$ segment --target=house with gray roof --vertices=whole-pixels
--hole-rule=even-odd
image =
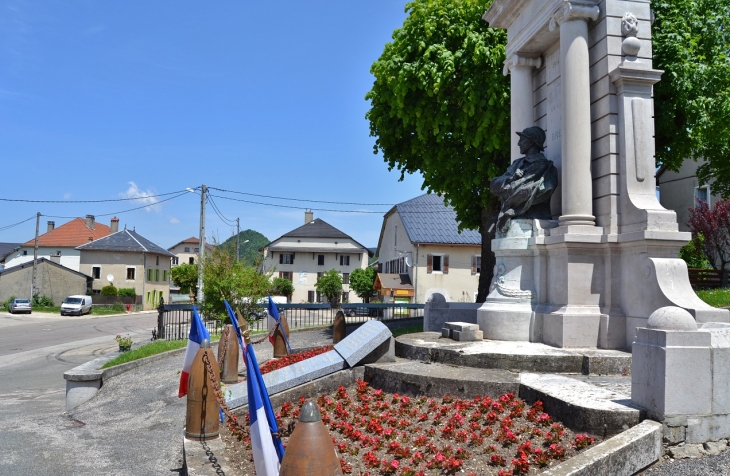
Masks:
[[[388,301],[424,303],[433,292],[443,293],[447,300],[474,302],[481,270],[481,234],[475,230],[458,230],[459,226],[454,209],[446,205],[442,197],[434,194],[425,194],[396,205],[385,214],[377,248],[379,276],[376,280],[376,288],[383,300]]]
[[[354,269],[367,267],[372,252],[350,236],[319,218],[315,219],[311,211],[306,211],[304,224],[274,240],[261,248],[265,255],[264,266],[265,270],[274,270],[273,277],[282,277],[292,281],[295,291],[290,298],[292,302],[324,302],[325,298],[317,293],[315,285],[319,277],[331,269],[335,269],[341,274],[343,281],[343,291],[341,302],[362,302],[349,288],[349,276]]]
[[[171,262],[175,255],[136,232],[137,231],[125,229],[76,247],[80,252],[80,272],[93,277],[91,292],[98,295],[103,287],[111,284],[118,288],[134,288],[137,295],[143,297],[143,309],[152,309],[158,305],[160,298],[169,299],[170,285],[169,286]]]

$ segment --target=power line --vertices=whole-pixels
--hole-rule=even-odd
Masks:
[[[221,220],[225,223],[230,226],[232,226],[236,223],[235,220],[230,220],[224,217],[222,213],[216,205],[213,199],[213,196],[212,196],[209,191],[207,194],[210,201],[212,207],[214,211]]]
[[[185,193],[186,189],[181,191],[176,191],[153,195],[148,195],[139,197],[135,197],[115,199],[85,200],[40,200],[18,199],[0,198],[0,201],[9,202],[38,203],[95,203],[114,202],[138,200],[142,200],[176,194]],[[161,201],[156,203],[161,203]]]
[[[121,214],[145,208],[152,206],[172,200],[181,196],[187,195],[188,192],[186,190],[179,194],[164,200],[160,200],[153,203],[144,205],[142,206],[120,211],[103,214],[98,214],[94,216],[101,217]],[[78,218],[75,216],[61,216],[45,215],[41,215],[51,218],[56,218],[69,219]]]
[[[259,202],[222,196],[210,195],[222,199],[259,205],[292,209],[324,211],[330,212],[349,213],[377,214],[385,213],[382,211],[376,211],[354,210],[344,210],[326,209],[314,208],[298,206],[294,206],[275,204]]]
[[[305,202],[347,205],[370,206],[393,206],[393,204],[377,203],[368,203],[346,202],[315,200],[281,197],[264,195],[242,192],[223,189],[213,187],[209,187],[209,189],[217,190],[221,192],[238,194],[257,197],[281,200]]]
[[[24,223],[33,219],[36,218],[36,215],[34,215],[29,218],[24,220],[20,222],[15,223],[11,225],[7,225],[2,227],[0,227],[0,231],[4,231]]]

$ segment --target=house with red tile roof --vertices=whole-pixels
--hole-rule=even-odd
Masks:
[[[179,264],[195,264],[199,262],[199,246],[200,240],[196,237],[190,237],[169,248],[168,251],[175,255],[172,261],[172,266],[175,266]],[[214,246],[206,242],[206,254],[213,250]]]
[[[51,261],[76,271],[80,271],[80,250],[75,249],[81,245],[102,238],[118,230],[119,219],[115,217],[111,219],[111,226],[96,222],[94,215],[86,215],[85,219],[76,218],[56,228],[54,221],[48,221],[46,233],[38,236],[38,258],[45,258]],[[5,267],[10,268],[33,260],[34,254],[35,240],[34,238],[22,244],[5,257]]]

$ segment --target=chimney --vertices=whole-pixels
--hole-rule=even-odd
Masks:
[[[55,222],[53,221],[48,221],[47,224],[47,232],[53,231],[55,228]]]
[[[305,224],[307,224],[313,221],[313,212],[310,210],[306,210],[305,213]]]
[[[118,232],[119,223],[119,219],[117,217],[113,217],[111,220],[111,232],[112,234]]]
[[[93,230],[94,228],[95,217],[92,215],[86,215],[86,225],[89,229]]]
[[[93,237],[88,237],[88,242],[90,242],[94,241]]]

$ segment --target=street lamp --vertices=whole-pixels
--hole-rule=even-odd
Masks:
[[[200,220],[199,231],[200,235],[199,242],[198,279],[197,302],[201,304],[204,298],[203,291],[203,274],[202,265],[205,254],[205,214],[206,204],[207,186],[203,184],[201,187],[200,197],[201,196]],[[197,191],[191,188],[186,188],[187,191],[194,193],[198,193]]]

